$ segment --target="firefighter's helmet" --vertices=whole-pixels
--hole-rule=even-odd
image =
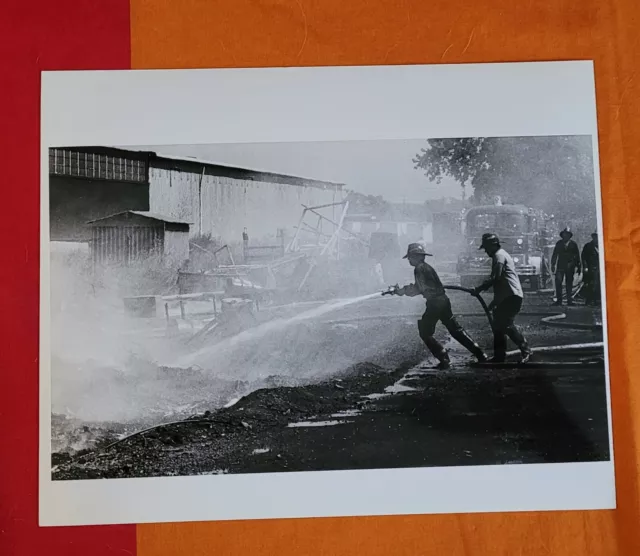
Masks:
[[[499,237],[495,234],[491,233],[486,233],[482,235],[481,244],[478,249],[483,249],[490,245],[499,245],[500,243]]]
[[[567,226],[559,234],[561,238],[564,238],[564,235],[566,234],[570,235],[569,236],[570,239],[573,235],[573,233],[571,230],[569,226]]]
[[[407,259],[410,255],[415,255],[432,256],[431,254],[426,252],[424,246],[419,243],[409,243],[407,250],[407,254],[402,258]]]

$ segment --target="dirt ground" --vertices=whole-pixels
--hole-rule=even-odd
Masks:
[[[418,314],[422,307],[406,305],[378,304],[328,316],[313,329],[320,338],[343,335],[348,350],[349,334],[388,339],[360,361],[324,380],[293,386],[281,386],[275,378],[270,387],[256,390],[229,407],[208,410],[181,421],[126,437],[132,430],[114,426],[110,430],[82,431],[99,437],[92,450],[53,453],[52,474],[54,480],[236,473],[243,473],[434,466],[593,461],[609,459],[608,425],[604,366],[499,369],[470,367],[468,354],[453,342],[448,342],[455,368],[448,372],[433,371],[425,361],[432,362],[418,339],[414,315],[406,313],[409,306]],[[540,313],[553,313],[546,301],[538,299],[523,308],[531,314],[519,320],[532,346],[602,341],[600,331],[560,329],[540,325]],[[486,321],[471,299],[451,296],[455,308],[470,333],[484,346],[491,346]],[[587,324],[597,317],[585,307],[570,309],[570,318]],[[537,361],[566,361],[568,356],[552,352],[536,354]],[[445,331],[438,330],[439,337],[446,341]]]

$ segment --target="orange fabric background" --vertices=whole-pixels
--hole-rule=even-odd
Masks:
[[[619,509],[612,511],[393,517],[138,525],[138,552],[140,556],[180,555],[348,555],[535,555],[640,555],[640,517],[638,481],[640,405],[640,363],[633,350],[640,342],[639,254],[640,230],[640,190],[633,179],[640,175],[640,90],[636,74],[640,52],[640,8],[638,0],[179,0],[131,0],[132,68],[230,67],[442,63],[577,59],[595,59],[599,117],[601,176],[603,186],[613,422]]]

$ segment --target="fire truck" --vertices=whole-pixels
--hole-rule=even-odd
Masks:
[[[465,240],[465,248],[458,258],[457,268],[461,286],[472,288],[486,280],[491,272],[491,261],[484,251],[478,249],[482,235],[489,232],[497,234],[500,239],[502,247],[512,256],[523,288],[529,291],[537,291],[549,287],[551,282],[550,263],[550,255],[553,248],[553,241],[550,234],[552,216],[547,216],[541,211],[522,205],[503,205],[500,199],[496,198],[494,205],[476,206],[465,211],[462,219],[463,233]]]

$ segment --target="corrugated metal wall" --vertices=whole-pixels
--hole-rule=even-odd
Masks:
[[[189,236],[187,232],[182,232],[165,230],[164,235],[164,257],[167,264],[171,266],[178,266],[188,259],[189,259]]]
[[[191,222],[190,232],[192,236],[211,234],[228,243],[242,240],[242,229],[246,228],[252,241],[275,236],[278,228],[292,229],[297,223],[302,211],[301,204],[318,205],[342,201],[346,194],[335,188],[322,189],[311,187],[244,180],[205,175],[202,181],[200,202],[198,192],[201,175],[182,171],[150,168],[150,211],[170,217]],[[333,218],[338,219],[340,209],[336,209]],[[200,204],[202,208],[202,220],[200,216]]]
[[[95,264],[113,264],[128,265],[135,261],[143,260],[152,256],[161,256],[163,252],[163,227],[112,227],[101,227],[95,226],[92,232],[92,256]]]

